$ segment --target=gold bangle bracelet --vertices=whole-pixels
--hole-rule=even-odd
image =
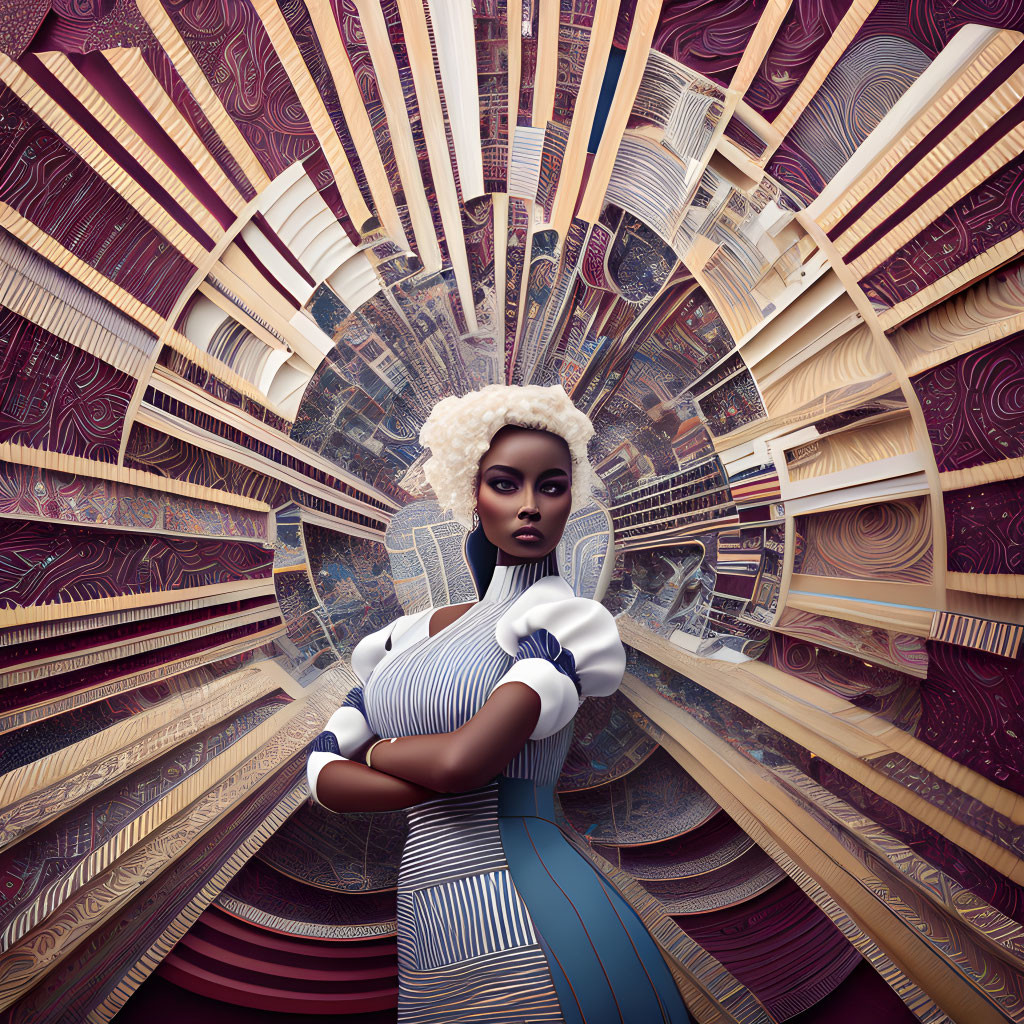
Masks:
[[[365,759],[367,766],[372,768],[371,759],[371,755],[374,748],[379,744],[386,741],[386,738],[381,738],[370,745],[366,752]]]

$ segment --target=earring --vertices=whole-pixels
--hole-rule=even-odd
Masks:
[[[475,506],[473,512],[473,529],[474,531],[479,528],[480,522],[478,510]]]

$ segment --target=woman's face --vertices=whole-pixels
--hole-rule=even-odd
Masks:
[[[480,461],[477,494],[477,508],[484,534],[500,551],[498,562],[506,565],[538,560],[553,550],[562,536],[571,507],[571,462],[568,446],[564,439],[547,431],[507,425],[496,433],[488,450]]]

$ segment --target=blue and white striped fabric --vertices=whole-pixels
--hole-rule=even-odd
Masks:
[[[590,1015],[564,1004],[572,984],[587,985],[586,977],[567,982],[558,947],[559,941],[579,943],[580,933],[541,934],[527,900],[517,886],[504,835],[519,837],[509,816],[508,793],[499,814],[499,799],[504,782],[530,792],[555,784],[563,765],[574,728],[571,722],[548,737],[527,742],[500,779],[470,793],[443,795],[408,810],[409,830],[398,882],[399,1020],[404,1024],[444,1024],[471,1020],[478,1024],[553,1024],[571,1019],[582,1024],[688,1022],[672,980],[652,941],[635,921],[649,947],[638,962],[637,935],[619,923],[600,937],[602,955],[639,964],[635,984],[649,987],[648,960],[680,1010],[653,1018],[648,1011],[666,1000],[646,1000],[643,1015],[618,1012],[619,1001]],[[351,706],[361,705],[371,730],[387,737],[451,732],[464,724],[478,711],[513,664],[518,643],[526,639],[520,658],[547,659],[587,694],[588,663],[601,665],[593,676],[598,692],[610,692],[622,649],[613,621],[602,608],[572,596],[567,586],[556,578],[553,558],[496,569],[483,600],[433,637],[428,636],[429,614],[401,620],[389,650],[384,630],[367,639],[354,655],[365,684]],[[559,595],[568,595],[565,615],[542,613],[552,632],[533,624],[509,631],[508,620],[514,604],[515,621],[528,622],[533,593],[553,609]],[[543,833],[543,844],[569,845],[554,826]],[[542,865],[556,860],[550,850],[536,850],[532,859]],[[595,871],[577,855],[574,873]],[[585,924],[589,908],[580,906],[575,916]],[[502,644],[495,633],[499,622],[505,623]],[[591,889],[607,905],[601,887]],[[527,868],[523,879],[532,879],[536,871]],[[596,637],[593,622],[605,631]],[[532,814],[525,799],[522,814]]]

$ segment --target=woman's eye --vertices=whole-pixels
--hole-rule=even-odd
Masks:
[[[540,486],[541,493],[553,496],[558,496],[564,493],[567,489],[565,485],[561,483],[550,483]]]
[[[491,486],[500,493],[510,493],[516,489],[514,482],[506,479],[491,480]]]

